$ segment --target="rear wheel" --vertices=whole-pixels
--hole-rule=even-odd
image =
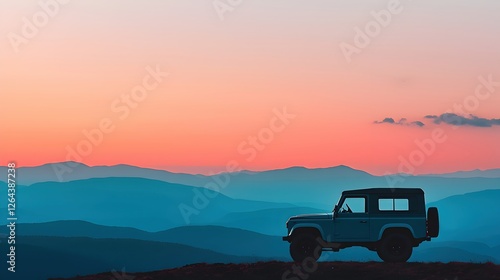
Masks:
[[[399,233],[390,233],[383,237],[381,241],[377,251],[378,255],[383,261],[388,262],[406,262],[410,257],[412,253],[413,248],[411,239],[407,234]]]
[[[306,259],[310,257],[316,261],[321,255],[322,249],[316,238],[318,237],[314,234],[306,233],[301,233],[292,239],[290,246],[290,253],[293,260],[297,262],[301,262]]]

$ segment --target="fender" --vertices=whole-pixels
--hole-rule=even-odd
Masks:
[[[381,229],[379,233],[378,240],[381,240],[383,234],[386,229],[393,228],[404,228],[409,230],[413,238],[415,235],[415,233],[413,229],[409,224],[401,223],[391,223],[389,224],[385,224]]]
[[[304,228],[312,228],[317,229],[320,233],[322,239],[325,240],[325,235],[323,229],[316,223],[300,223],[294,226],[293,226],[290,232],[289,236],[292,236],[294,231],[297,229]]]

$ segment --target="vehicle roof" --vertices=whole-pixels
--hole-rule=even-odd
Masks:
[[[422,189],[418,188],[369,188],[365,189],[360,189],[344,191],[342,193],[343,195],[362,194],[422,194],[424,193]]]

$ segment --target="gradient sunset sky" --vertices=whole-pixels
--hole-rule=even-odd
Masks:
[[[23,167],[68,160],[68,150],[76,151],[86,137],[83,132],[97,129],[103,120],[109,120],[114,128],[80,160],[87,165],[128,164],[184,172],[219,172],[230,161],[236,161],[244,169],[263,170],[297,166],[313,168],[346,165],[375,174],[398,171],[402,159],[410,160],[420,148],[416,143],[440,130],[446,139],[443,143],[435,143],[435,147],[413,171],[418,174],[477,169],[500,168],[500,126],[495,121],[500,118],[500,86],[481,86],[481,100],[474,96],[482,78],[500,82],[499,1],[354,1],[244,0],[222,14],[214,6],[215,1],[179,0],[175,1],[77,0],[61,3],[45,23],[39,1],[13,0],[0,2],[0,113],[0,156],[2,166],[13,160]],[[370,42],[346,59],[341,46],[347,44],[355,46],[356,28],[363,30],[389,5],[397,5],[398,12],[370,38]],[[149,73],[147,67],[170,73],[125,115],[117,111],[117,106],[125,106],[121,95],[130,95]],[[269,136],[270,123],[283,108],[294,117]],[[460,126],[454,126],[427,115],[440,116],[448,111],[464,117]],[[261,134],[268,142],[258,149],[251,146],[249,138]],[[25,36],[25,24],[42,21],[43,26]],[[461,113],[454,109],[455,104],[466,104]],[[254,156],[250,156],[249,148],[255,150]],[[424,127],[411,123],[421,121]]]

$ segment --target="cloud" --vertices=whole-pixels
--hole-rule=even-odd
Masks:
[[[393,118],[386,118],[381,121],[375,121],[374,123],[378,124],[385,123],[394,124],[395,122]]]
[[[460,116],[456,114],[452,113],[444,113],[439,116],[433,115],[428,115],[424,118],[433,119],[434,124],[439,124],[443,123],[458,126],[466,126],[464,125],[479,127],[491,127],[495,125],[500,125],[500,119],[490,119],[478,117],[472,114],[467,117],[465,116]]]
[[[396,122],[393,118],[387,117],[388,118],[385,118],[381,121],[376,121],[373,123],[378,124],[382,124],[386,123],[387,124],[401,125],[408,126],[415,126],[422,127],[426,125],[423,122],[419,121],[408,122],[406,118],[402,118],[398,121]]]
[[[411,123],[417,126],[422,127],[426,125],[422,122],[420,121],[415,121]]]

